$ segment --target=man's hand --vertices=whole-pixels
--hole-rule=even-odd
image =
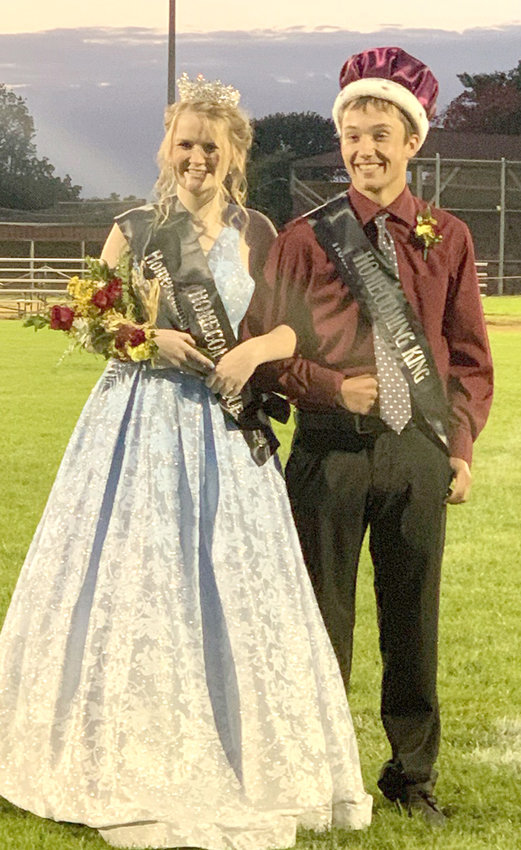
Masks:
[[[454,457],[449,458],[450,465],[453,470],[454,474],[450,487],[449,495],[445,501],[449,504],[459,504],[468,501],[470,495],[472,480],[471,472],[468,463],[462,459]]]
[[[364,374],[359,376],[344,379],[336,399],[337,403],[344,407],[350,412],[364,415],[368,414],[377,399],[378,391],[378,386],[376,377],[371,374]]]
[[[213,368],[213,362],[197,350],[195,341],[190,334],[172,329],[158,329],[155,334],[155,340],[158,346],[160,355],[181,371],[190,374],[200,377],[206,376]]]

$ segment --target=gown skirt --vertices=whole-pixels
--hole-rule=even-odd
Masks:
[[[173,370],[110,362],[91,394],[71,438],[18,581],[0,638],[0,794],[16,805],[45,818],[91,825],[114,847],[198,847],[213,850],[261,850],[294,845],[297,825],[320,830],[328,827],[363,828],[371,819],[371,797],[364,792],[354,730],[340,674],[304,565],[282,476],[273,459],[260,469],[254,463],[241,433],[226,421],[213,395],[200,380]]]

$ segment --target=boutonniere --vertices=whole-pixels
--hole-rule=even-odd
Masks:
[[[442,234],[437,233],[434,227],[438,222],[432,215],[429,205],[422,211],[418,212],[416,219],[417,223],[414,233],[423,244],[423,257],[426,261],[429,248],[437,243],[441,242],[443,238]]]

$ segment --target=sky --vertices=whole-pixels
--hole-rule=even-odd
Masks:
[[[177,0],[177,70],[230,82],[242,91],[242,104],[253,118],[275,112],[314,111],[327,116],[338,89],[338,71],[348,55],[373,45],[398,44],[430,65],[440,82],[440,107],[445,106],[463,90],[456,74],[511,70],[521,58],[521,14],[518,0],[498,0],[494,3],[441,0],[420,4],[374,0],[369,4],[349,4],[335,0],[301,0],[297,3],[264,0],[260,3],[206,0]],[[18,0],[2,11],[0,23],[0,80],[25,99],[36,124],[38,155],[48,157],[60,175],[68,174],[83,187],[83,197],[108,196],[111,192],[149,198],[156,174],[155,155],[162,136],[162,116],[166,98],[168,0],[92,0],[86,5],[63,0]]]
[[[182,32],[300,27],[310,29],[321,27],[337,27],[362,32],[372,32],[379,27],[392,26],[440,28],[461,31],[470,27],[487,27],[521,22],[520,0],[497,0],[493,3],[482,0],[437,0],[421,3],[410,0],[373,0],[367,3],[349,3],[344,0],[263,0],[257,3],[244,0],[190,0],[176,0],[177,29]],[[17,0],[2,10],[2,32],[27,32],[55,28],[72,28],[96,26],[113,27],[143,27],[161,30],[167,29],[169,0],[91,0],[87,3],[79,3],[68,0]]]

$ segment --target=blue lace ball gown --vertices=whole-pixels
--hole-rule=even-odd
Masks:
[[[221,409],[202,382],[172,369],[154,370],[142,365],[111,363],[93,389],[72,436],[19,579],[0,638],[0,793],[16,805],[43,817],[86,824],[95,827],[115,847],[198,847],[213,850],[259,850],[293,845],[297,823],[320,829],[332,824],[359,829],[370,822],[371,799],[363,790],[354,731],[339,672],[303,563],[282,478],[273,461],[258,469],[240,432],[226,424]],[[216,283],[235,329],[246,310],[254,285],[240,262],[238,231],[226,226],[207,257]]]

